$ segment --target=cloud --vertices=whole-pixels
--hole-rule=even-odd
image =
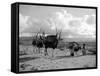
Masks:
[[[91,25],[96,23],[96,21],[95,17],[96,19],[95,15],[92,15],[88,16],[88,17],[86,21],[87,24]]]
[[[43,18],[36,18],[28,16],[25,16],[21,14],[19,15],[20,17],[20,34],[23,35],[29,36],[34,34],[35,33],[40,31],[38,30],[42,29],[42,31],[44,31],[48,34],[55,34],[56,32],[56,27],[58,30],[62,30],[62,36],[68,38],[95,38],[95,33],[96,29],[95,26],[96,28],[95,20],[95,16],[94,14],[90,15],[84,15],[80,17],[73,16],[73,15],[66,10],[63,9],[63,10],[58,11],[54,12],[49,16],[46,17],[42,19]]]
[[[63,33],[69,32],[70,34],[67,35],[66,33],[66,37],[73,38],[71,37],[75,38],[74,37],[82,38],[80,37],[87,38],[95,38],[95,32],[96,30],[95,25],[96,27],[95,22],[95,15],[85,15],[81,17],[75,17],[71,14],[66,11],[67,10],[63,10],[55,13],[54,14],[52,18],[52,24],[53,22],[57,24],[55,26],[54,24],[51,28],[54,30],[57,26],[58,29],[62,29],[63,31]]]
[[[25,30],[25,28],[29,27],[28,26],[27,21],[28,23],[29,16],[24,16],[21,14],[19,14],[19,31],[20,33]]]
[[[81,21],[77,20],[73,20],[69,21],[69,26],[73,28],[80,27],[81,25]]]
[[[30,36],[35,34],[39,32],[42,33],[44,31],[48,34],[52,33],[50,34],[52,34],[56,31],[54,30],[51,31],[51,25],[53,24],[51,24],[45,19],[34,18],[29,16],[25,16],[20,13],[19,16],[19,23],[20,29],[19,27],[20,36],[26,36],[24,35],[29,36]]]

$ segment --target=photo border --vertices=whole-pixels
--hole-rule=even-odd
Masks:
[[[16,34],[18,39],[16,39],[16,45],[18,46],[16,46],[18,49],[16,52],[17,56],[16,54],[17,60],[17,66],[16,64],[17,68],[16,70],[18,71],[15,73],[34,73],[45,72],[49,72],[62,71],[76,70],[82,70],[93,69],[97,69],[98,67],[97,68],[98,64],[98,32],[97,28],[98,30],[97,24],[98,26],[98,17],[97,19],[98,15],[97,11],[98,13],[98,8],[97,7],[87,6],[80,6],[72,5],[68,5],[54,4],[49,4],[45,3],[47,4],[43,3],[45,4],[41,3],[33,3],[21,2],[17,2],[14,4],[17,4],[17,12],[16,17],[18,17],[16,21],[18,22],[18,23],[15,24],[17,24],[16,27],[16,32],[17,30]],[[31,71],[19,71],[19,8],[20,5],[33,5],[42,6],[46,6],[59,7],[65,7],[78,8],[91,9],[95,9],[96,11],[96,52],[97,50],[96,55],[96,67],[80,68],[76,68],[64,69],[57,69],[49,70],[45,70]],[[17,42],[17,40],[18,40],[18,41]]]

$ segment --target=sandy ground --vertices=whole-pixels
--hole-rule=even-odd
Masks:
[[[45,70],[59,69],[63,69],[78,68],[82,68],[95,67],[96,65],[96,56],[94,55],[87,55],[83,56],[80,50],[77,54],[79,55],[77,56],[72,57],[71,58],[70,53],[68,49],[65,49],[62,51],[58,49],[56,49],[53,51],[52,49],[48,49],[49,56],[44,56],[43,50],[45,49],[41,49],[41,53],[39,54],[33,52],[33,51],[29,45],[30,48],[28,48],[26,49],[30,51],[27,51],[27,55],[21,55],[19,58],[19,63],[20,61],[19,66],[19,70],[22,71],[30,71]],[[53,58],[52,56],[52,52],[54,52],[53,54]]]

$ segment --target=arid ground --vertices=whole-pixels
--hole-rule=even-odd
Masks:
[[[77,55],[73,56],[75,57],[70,56],[70,51],[67,47],[67,43],[59,43],[58,48],[57,48],[54,50],[50,48],[48,48],[48,54],[50,55],[46,56],[44,54],[44,48],[42,48],[40,49],[40,53],[39,53],[35,51],[36,47],[32,46],[31,43],[33,41],[25,40],[21,40],[19,48],[20,49],[19,54],[19,71],[30,71],[45,70],[61,69],[79,68],[83,68],[96,67],[96,47],[95,42],[85,42],[83,43],[86,43],[87,47],[86,51],[86,55],[82,55],[82,51],[80,49],[77,53]],[[81,45],[83,42],[80,42]],[[53,56],[52,54],[53,52]]]

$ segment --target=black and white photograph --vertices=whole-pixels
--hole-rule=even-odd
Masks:
[[[54,6],[46,5],[48,6],[38,5],[30,5],[20,4],[19,7],[19,50],[19,64],[19,72],[25,72],[29,71],[33,72],[38,71],[59,70],[64,69],[68,70],[69,69],[76,69],[81,68],[85,69],[98,67],[97,66],[97,48],[96,43],[97,45],[96,38],[96,25],[96,10],[95,8],[75,7],[65,6],[67,7]]]

